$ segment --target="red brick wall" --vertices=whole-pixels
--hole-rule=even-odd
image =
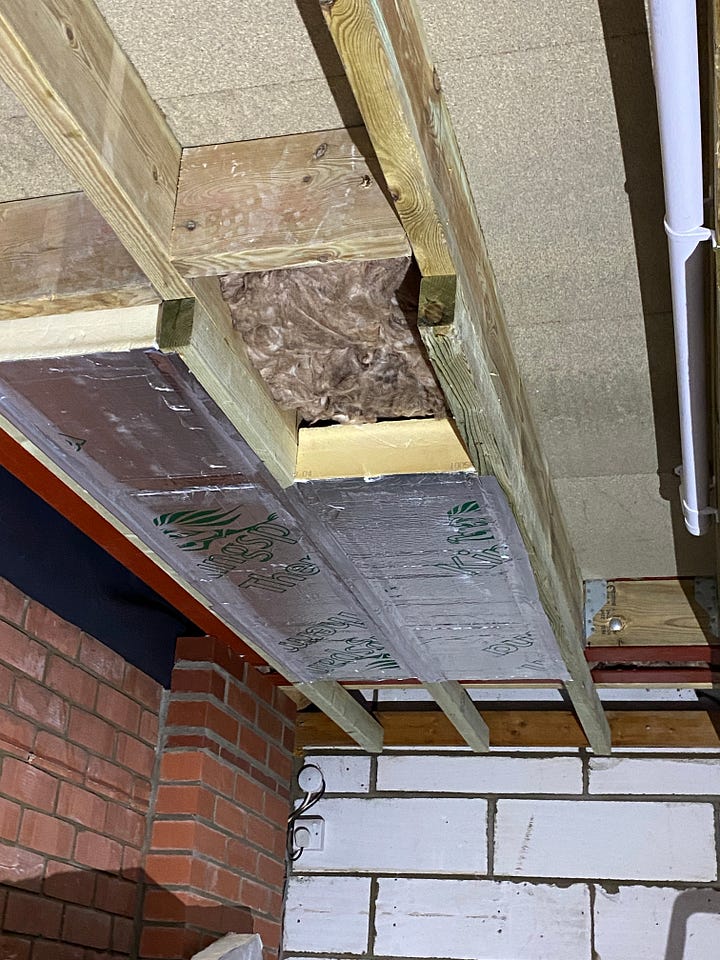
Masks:
[[[162,692],[160,686],[89,636],[53,615],[0,579],[0,753],[0,957],[16,960],[84,960],[96,954],[84,952],[83,946],[103,952],[103,956],[128,956],[134,939],[134,919],[143,889],[138,885],[158,733],[158,715]]]
[[[285,824],[288,816],[295,705],[261,675],[221,643],[203,638],[187,638],[179,641],[168,711],[150,851],[146,861],[147,876],[165,889],[148,889],[145,905],[145,926],[141,943],[141,957],[162,957],[170,942],[189,955],[206,941],[205,933],[257,931],[262,937],[267,957],[278,956],[284,875]]]
[[[141,957],[187,959],[201,946],[230,930],[260,932],[269,959],[278,953],[284,872],[284,827],[289,809],[293,705],[260,674],[214,639],[181,639],[170,693],[114,653],[0,580],[0,960],[107,960],[134,955],[139,940]]]

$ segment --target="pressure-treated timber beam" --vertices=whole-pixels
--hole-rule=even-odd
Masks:
[[[219,613],[209,607],[208,600],[127,527],[57,465],[5,418],[0,415],[0,461],[41,496],[59,509],[89,535],[95,539],[199,624],[240,652],[251,663],[268,665],[292,683],[294,679],[283,666],[264,650],[258,650],[251,640],[239,637]],[[382,729],[346,689],[332,681],[324,681],[318,684],[299,684],[298,689],[319,709],[326,711],[333,724],[339,726],[351,740],[369,751],[382,750]]]
[[[424,311],[423,339],[471,459],[479,472],[495,474],[509,499],[531,559],[541,599],[552,624],[571,677],[566,688],[594,750],[606,753],[610,747],[609,729],[582,653],[582,598],[581,581],[517,369],[486,248],[438,76],[431,63],[413,0],[320,0],[326,21],[341,58],[397,208],[424,278],[441,278],[420,295],[435,308]],[[448,302],[449,291],[458,302]]]
[[[610,581],[607,586],[607,602],[593,619],[593,632],[588,639],[588,647],[599,646],[637,647],[654,646],[682,647],[688,645],[718,645],[720,640],[712,633],[709,614],[698,601],[696,594],[696,581],[692,578],[679,579]]]
[[[466,690],[456,681],[446,681],[438,683],[425,683],[424,688],[430,694],[466,744],[476,752],[486,752],[489,748],[489,729]]]
[[[377,169],[365,129],[342,129],[185,149],[182,154],[171,254],[172,260],[183,275],[192,276],[263,270],[341,260],[372,260],[410,255],[406,234],[388,198],[378,184]]]
[[[706,711],[694,708],[677,710],[608,710],[606,716],[611,732],[613,746],[617,748],[639,747],[650,748],[719,748],[720,744],[720,710]],[[575,715],[569,710],[547,709],[483,709],[481,713],[488,726],[491,746],[508,748],[529,747],[587,747],[587,739]],[[445,714],[438,710],[393,710],[388,708],[376,711],[375,716],[384,730],[385,747],[463,747],[464,740]],[[297,715],[296,749],[298,753],[313,749],[353,746],[353,741],[321,713],[304,711]]]
[[[196,297],[216,338],[232,332],[216,283],[188,282],[171,262],[169,254],[181,154],[180,147],[162,114],[92,0],[0,0],[0,77],[6,81],[91,200],[164,300]],[[296,453],[295,417],[279,411],[260,376],[237,349],[232,362],[245,365],[235,376],[243,381],[243,396],[227,415],[282,485],[292,483]],[[192,371],[213,397],[216,377],[205,383],[206,366]]]

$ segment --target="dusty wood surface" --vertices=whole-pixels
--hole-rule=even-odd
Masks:
[[[611,731],[613,748],[632,747],[717,748],[720,744],[720,710],[712,713],[697,709],[679,710],[606,711],[606,715]],[[571,711],[547,709],[481,710],[482,716],[489,729],[490,745],[496,747],[587,747],[587,740],[577,719]],[[440,710],[400,711],[385,710],[374,713],[384,729],[385,747],[427,747],[464,746],[464,740],[447,717]],[[353,741],[322,714],[304,711],[297,716],[296,752],[300,753],[308,749],[353,746]]]
[[[495,474],[509,499],[527,547],[536,576],[541,599],[552,624],[572,678],[566,687],[583,725],[597,752],[609,750],[609,730],[582,653],[582,600],[581,579],[522,386],[467,178],[437,73],[433,70],[413,0],[337,0],[322,6],[328,26],[341,57],[393,197],[423,274],[427,277],[457,275],[459,297],[453,325],[425,327],[424,340],[473,463],[479,472]]]
[[[461,737],[463,742],[475,752],[486,752],[489,748],[489,731],[487,725],[476,708],[472,700],[464,688],[456,681],[446,681],[438,683],[426,683],[424,686]]]
[[[594,631],[588,639],[588,646],[646,646],[719,645],[720,641],[711,634],[708,613],[695,601],[695,581],[691,578],[666,580],[628,581],[612,581],[608,583],[608,602],[594,617]],[[619,625],[621,629],[612,629]]]
[[[351,424],[299,429],[296,479],[324,479],[346,477],[367,477],[394,474],[447,472],[472,469],[472,465],[462,444],[449,421],[445,419],[422,419],[416,420],[387,421],[373,424]]]
[[[370,712],[354,699],[350,693],[334,681],[317,681],[310,683],[298,683],[294,685],[299,693],[305,696],[323,711],[322,715],[341,727],[344,735],[370,753],[380,753],[383,747],[383,729]]]
[[[13,318],[141,305],[158,301],[159,296],[102,216],[81,192],[0,204],[0,320]]]
[[[189,276],[264,270],[332,261],[378,259],[407,256],[411,251],[405,233],[390,202],[378,184],[377,167],[366,132],[357,128],[191,148],[183,151],[174,224],[171,257],[182,274]]]

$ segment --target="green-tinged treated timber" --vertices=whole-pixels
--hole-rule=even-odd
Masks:
[[[183,151],[171,251],[173,262],[184,276],[193,276],[266,270],[335,261],[369,260],[409,256],[410,248],[405,232],[389,199],[385,196],[366,132],[360,127],[190,148]]]
[[[711,713],[698,709],[684,710],[607,710],[606,715],[615,748],[700,748],[717,749],[720,745],[720,710]],[[561,747],[587,747],[588,741],[576,716],[569,710],[547,709],[487,709],[482,707],[481,714],[488,727],[491,746],[506,748],[537,747],[551,749]],[[403,710],[381,709],[374,714],[384,730],[384,747],[436,748],[465,746],[464,738],[441,710]],[[296,751],[353,746],[355,742],[346,733],[320,713],[303,710],[297,716]]]
[[[170,246],[181,154],[180,147],[164,117],[92,0],[0,0],[0,77],[6,81],[137,264],[165,300],[195,298],[202,310],[185,357],[193,372],[282,485],[292,483],[297,450],[295,417],[280,411],[247,356],[243,342],[233,329],[215,277],[188,282],[170,261]]]
[[[465,689],[455,680],[435,683],[426,683],[424,686],[468,746],[475,752],[486,752],[489,748],[489,731],[487,725],[481,716],[476,706]]]
[[[440,304],[420,331],[473,464],[480,473],[495,474],[507,496],[524,539],[537,580],[540,598],[552,624],[572,680],[567,689],[596,753],[610,750],[609,728],[582,653],[582,582],[522,385],[478,218],[438,75],[430,60],[413,0],[336,0],[321,7],[351,84],[389,188],[424,278],[421,315],[428,316],[427,304]],[[457,278],[454,320],[442,324],[442,312],[448,320],[451,306],[448,292],[452,275]]]
[[[295,683],[295,689],[315,704],[325,716],[339,725],[346,736],[370,753],[380,753],[383,747],[383,728],[362,705],[353,698],[350,693],[333,681],[316,681],[311,683]]]

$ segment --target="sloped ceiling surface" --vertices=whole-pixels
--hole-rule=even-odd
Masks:
[[[657,132],[643,0],[482,0],[420,0],[419,4],[470,177],[526,385],[585,577],[639,577],[710,573],[712,544],[685,535],[679,515],[673,467],[679,462],[672,340]],[[359,118],[315,0],[277,0],[263,5],[245,0],[174,0],[157,7],[138,0],[98,0],[100,7],[184,146],[254,138],[355,124]],[[73,185],[11,96],[0,93],[0,200],[73,190]]]

